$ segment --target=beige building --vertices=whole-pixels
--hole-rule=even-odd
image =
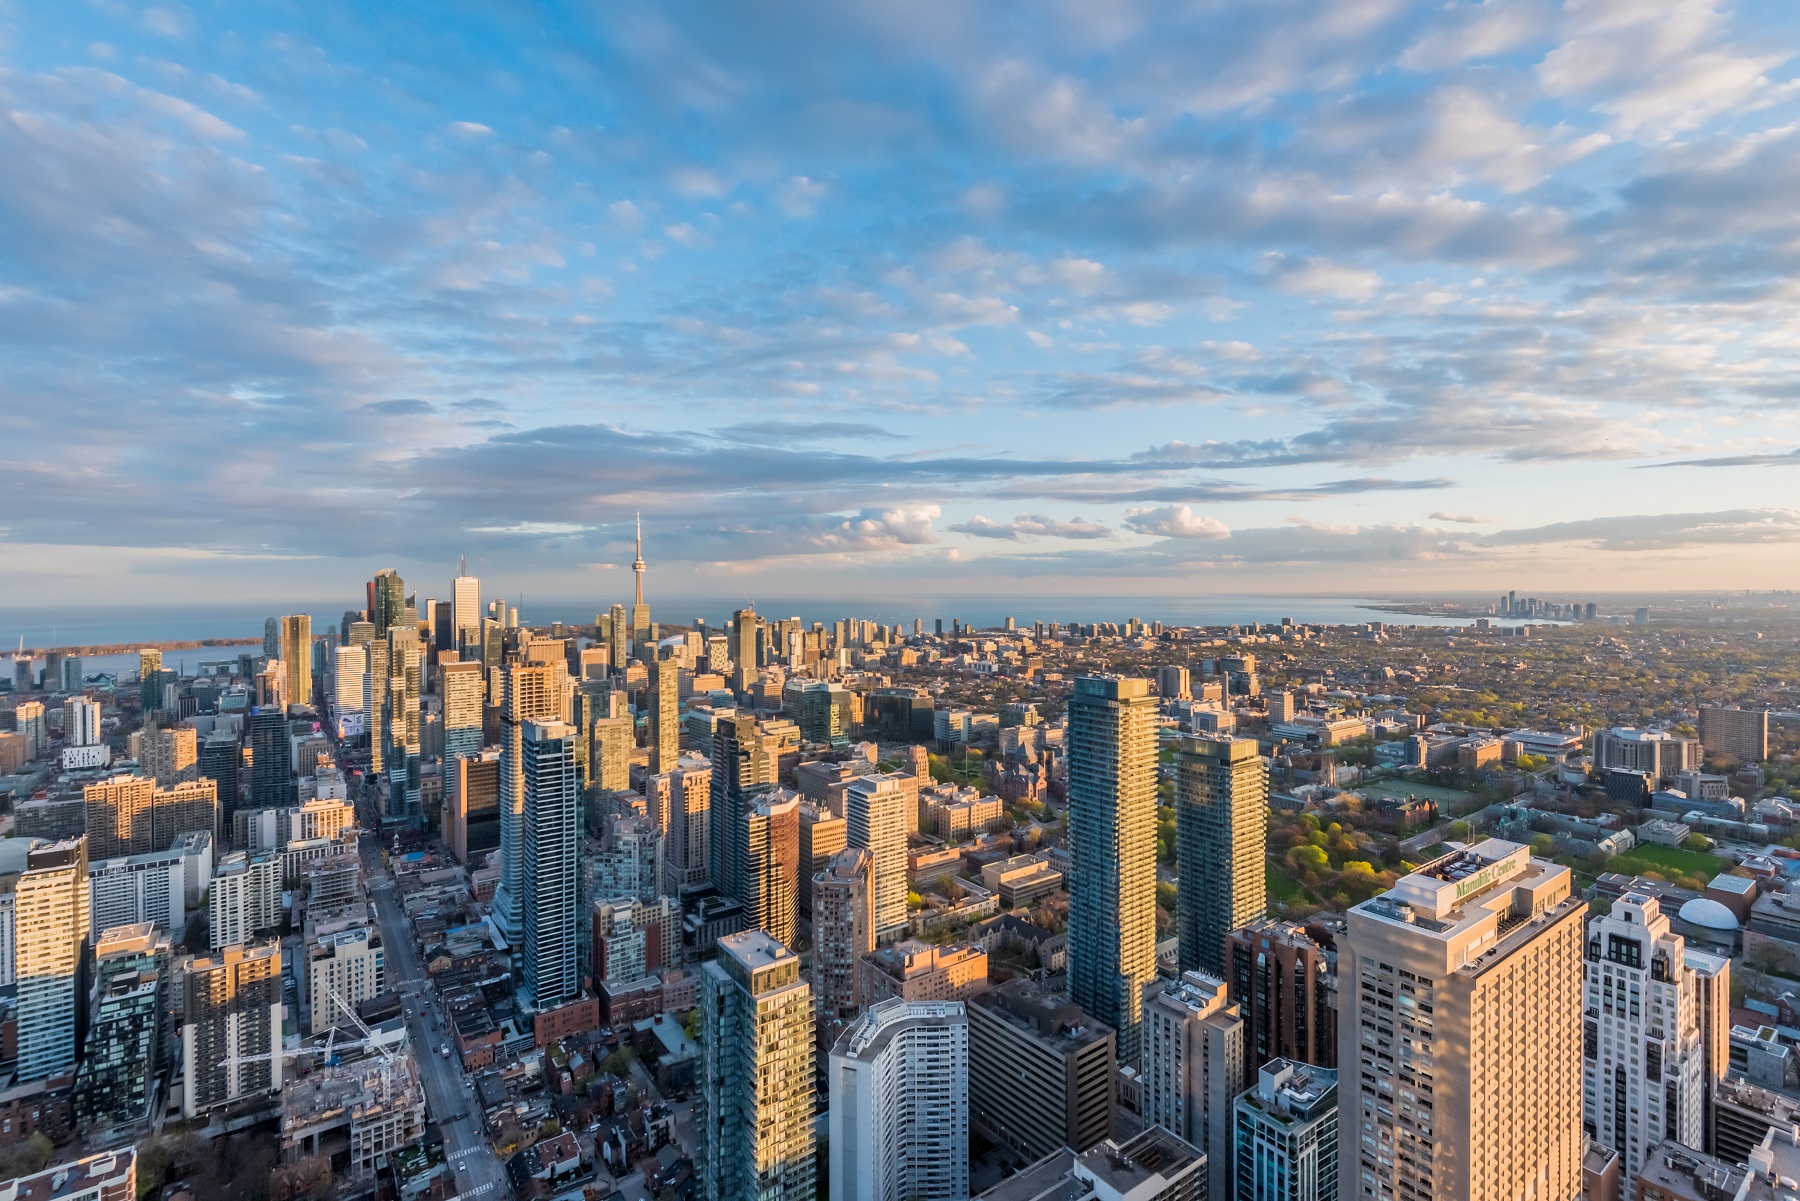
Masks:
[[[197,731],[191,726],[179,725],[166,729],[152,729],[145,731],[142,742],[142,764],[144,771],[154,778],[157,785],[166,788],[198,778],[197,751]]]
[[[1745,764],[1757,764],[1768,758],[1768,710],[1731,707],[1701,706],[1699,712],[1700,743],[1709,755],[1729,757]]]
[[[813,902],[813,981],[823,1041],[826,1023],[853,1017],[861,1010],[859,961],[875,947],[872,857],[862,848],[846,848],[829,860],[826,867],[810,879]]]
[[[1233,1101],[1246,1086],[1245,1029],[1239,1006],[1229,1001],[1224,981],[1190,970],[1179,979],[1151,988],[1144,1005],[1141,1071],[1139,1075],[1142,1119],[1207,1152],[1212,1196],[1232,1197]]]
[[[904,940],[862,957],[858,964],[860,1002],[865,1008],[889,997],[911,1001],[944,1000],[965,1000],[988,987],[988,953],[976,945],[937,946],[914,940]]]
[[[256,945],[230,945],[209,958],[193,958],[183,964],[184,1001],[181,1034],[183,1071],[182,1102],[184,1116],[190,1119],[243,1097],[278,1092],[282,1086],[282,960],[279,940],[272,939]]]
[[[1491,839],[1420,867],[1383,894],[1350,909],[1339,945],[1340,1198],[1345,1201],[1511,1201],[1532,1197],[1563,1201],[1580,1192],[1585,1144],[1582,1125],[1583,898],[1572,890],[1569,869],[1531,857],[1528,847]]]
[[[1222,977],[1225,971],[1225,940],[1230,933],[1265,917],[1268,769],[1255,738],[1183,738],[1175,753],[1175,795],[1177,855],[1180,866],[1176,920],[1180,967]]]
[[[907,808],[916,808],[916,780],[901,773],[863,775],[851,782],[845,797],[846,845],[870,852],[876,941],[884,944],[904,934],[908,926],[907,905]]]

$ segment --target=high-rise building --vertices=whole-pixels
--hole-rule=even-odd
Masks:
[[[969,1029],[969,1090],[972,1125],[986,1137],[1033,1161],[1064,1147],[1083,1152],[1111,1134],[1114,1110],[1115,1079],[1114,1032],[1061,995],[1045,992],[1025,979],[1014,979],[969,997],[966,1007]]]
[[[669,658],[654,658],[649,661],[650,688],[650,772],[658,774],[674,770],[679,758],[680,717],[679,712],[679,671],[677,661]]]
[[[1067,1148],[1052,1152],[976,1196],[975,1201],[1144,1201],[1202,1201],[1218,1193],[1208,1191],[1208,1163],[1205,1154],[1164,1130],[1152,1126],[1119,1143],[1108,1137],[1080,1155]]]
[[[109,928],[95,941],[95,981],[90,1004],[91,1023],[75,1089],[76,1124],[83,1130],[100,1130],[149,1122],[155,1080],[162,1067],[165,1037],[164,1018],[172,1007],[166,1001],[170,955],[169,939],[147,923]]]
[[[1422,866],[1386,892],[1347,911],[1347,933],[1339,939],[1340,1201],[1394,1201],[1426,1197],[1456,1201],[1498,1201],[1526,1196],[1573,1197],[1582,1189],[1583,897],[1571,891],[1569,869],[1531,857],[1528,847],[1491,839]]]
[[[800,881],[798,795],[773,789],[748,796],[732,839],[735,861],[741,866],[739,900],[743,904],[748,924],[768,932],[785,946],[794,943],[797,927],[797,895]]]
[[[874,950],[874,914],[871,853],[858,847],[840,850],[821,871],[811,877],[813,946],[813,979],[820,1026],[853,1016],[861,1008],[858,966],[862,956]]]
[[[166,847],[180,835],[197,832],[208,833],[216,842],[221,835],[221,826],[218,787],[212,779],[202,777],[155,791],[152,800],[151,825],[151,848]]]
[[[458,860],[467,865],[499,846],[500,834],[499,798],[501,769],[499,749],[489,749],[455,760],[452,788],[447,800],[447,825],[450,845]]]
[[[1253,1074],[1273,1059],[1287,1059],[1333,1069],[1337,1064],[1336,951],[1321,945],[1300,925],[1271,919],[1255,922],[1226,936],[1226,980],[1232,1000],[1241,1008],[1245,1029],[1245,1074]]]
[[[18,704],[14,711],[16,732],[26,740],[25,756],[28,761],[36,759],[48,752],[49,744],[44,705],[38,701],[23,701]]]
[[[1175,755],[1175,796],[1178,875],[1177,925],[1180,967],[1223,977],[1226,935],[1264,916],[1266,909],[1267,766],[1254,739],[1215,738],[1182,738]]]
[[[474,661],[445,663],[440,667],[442,698],[444,741],[444,760],[447,764],[462,756],[479,754],[483,744],[483,677],[480,664]]]
[[[665,808],[657,817],[657,824],[663,829],[666,844],[664,892],[677,897],[682,890],[703,887],[709,879],[708,865],[712,768],[710,762],[696,758],[681,758],[674,770],[663,777],[655,791]]]
[[[64,704],[63,739],[65,748],[98,746],[102,741],[101,706],[96,699],[82,695],[68,697]]]
[[[1759,764],[1768,758],[1768,710],[1702,705],[1699,710],[1699,732],[1701,744],[1709,754],[1728,757],[1744,764]]]
[[[481,611],[479,578],[467,575],[465,568],[453,581],[451,616],[454,650],[478,646],[481,635],[483,616]]]
[[[625,606],[621,604],[613,604],[609,610],[607,637],[610,671],[616,675],[624,675],[629,661],[629,620]]]
[[[733,685],[741,692],[759,679],[758,645],[759,641],[760,620],[753,609],[747,608],[735,611],[732,618],[731,641],[731,654],[736,678]]]
[[[292,777],[292,750],[287,719],[283,710],[265,706],[253,710],[248,723],[251,758],[251,806],[257,808],[279,808],[293,805],[297,796]]]
[[[846,845],[865,849],[870,852],[876,942],[887,943],[905,934],[908,927],[907,898],[907,831],[906,808],[916,782],[901,773],[865,775],[851,782],[845,794],[844,809]]]
[[[405,583],[392,568],[377,573],[368,588],[368,615],[374,627],[373,634],[376,641],[385,641],[389,629],[404,623],[405,599]]]
[[[521,730],[524,799],[522,829],[523,986],[533,1005],[542,1011],[574,999],[579,994],[578,953],[579,859],[582,823],[580,789],[576,768],[576,730],[565,722],[526,721]]]
[[[242,850],[218,857],[208,894],[210,946],[214,950],[247,944],[259,933],[279,928],[282,921],[281,888],[283,877],[283,863],[280,854],[264,852],[253,855]]]
[[[850,745],[853,730],[851,693],[840,684],[828,681],[796,679],[788,682],[784,689],[784,708],[794,717],[806,741],[844,748]]]
[[[622,716],[596,718],[590,731],[589,770],[594,786],[603,791],[623,791],[629,789],[629,773],[631,753],[635,745],[635,731],[632,717]]]
[[[97,941],[103,932],[114,927],[148,924],[180,935],[187,919],[187,874],[190,865],[184,852],[180,848],[119,858],[89,861],[90,939]],[[199,890],[206,888],[206,882],[199,882]]]
[[[1189,668],[1179,665],[1166,665],[1158,668],[1158,695],[1165,700],[1182,699],[1191,699],[1191,676]]]
[[[240,778],[243,754],[243,747],[236,732],[228,729],[214,729],[200,745],[198,755],[198,778],[213,779],[222,821],[228,822],[239,808]]]
[[[514,665],[502,668],[500,797],[501,878],[492,909],[495,921],[509,940],[517,945],[523,931],[520,907],[524,893],[524,806],[525,802],[524,727],[529,723],[554,721],[560,716],[562,669],[556,665]]]
[[[259,944],[229,946],[209,957],[184,962],[181,1041],[184,1072],[182,1103],[184,1116],[190,1119],[249,1096],[278,1093],[282,1085],[282,964],[280,940],[272,939]]]
[[[279,659],[281,654],[280,635],[280,619],[272,616],[265,619],[263,638],[263,652],[265,659]]]
[[[1339,1201],[1337,1081],[1336,1071],[1278,1058],[1260,1068],[1256,1085],[1235,1102],[1234,1174],[1236,1201]]]
[[[83,797],[86,814],[87,850],[96,861],[150,852],[154,848],[152,822],[157,782],[150,777],[123,773],[83,787]]]
[[[365,665],[363,687],[364,728],[368,738],[370,769],[373,776],[385,771],[389,738],[388,693],[391,679],[388,641],[382,638],[365,644]]]
[[[160,649],[148,648],[139,649],[138,677],[140,682],[149,680],[153,674],[162,670],[163,664],[162,653]]]
[[[702,1085],[705,1117],[697,1129],[704,1153],[702,1179],[706,1201],[812,1201],[815,1195],[813,1003],[796,955],[763,930],[752,930],[720,937],[716,958],[701,965],[702,1045]]]
[[[1213,1196],[1231,1196],[1232,1104],[1244,1087],[1244,1031],[1239,1008],[1229,1002],[1223,981],[1192,971],[1151,990],[1144,1007],[1143,1058],[1139,1075],[1143,1118],[1207,1152]]]
[[[152,727],[144,730],[141,766],[161,788],[169,788],[179,783],[197,779],[200,775],[198,759],[198,734],[195,727],[183,724],[163,729]]]
[[[1137,1063],[1139,1046],[1138,1027],[1144,985],[1155,979],[1155,915],[1157,711],[1146,680],[1120,677],[1077,678],[1068,706],[1068,828],[1072,869],[1069,879],[1068,974],[1070,998],[1089,1015],[1116,1031],[1120,1062]]]
[[[45,1079],[73,1068],[86,1022],[85,958],[89,947],[89,889],[86,839],[80,837],[55,843],[35,839],[27,853],[26,870],[19,876],[14,892],[16,978],[18,997],[17,1020],[17,1077],[21,1082]]]
[[[1596,770],[1604,772],[1616,769],[1646,773],[1655,781],[1671,778],[1679,772],[1698,769],[1702,766],[1701,744],[1698,740],[1683,738],[1665,731],[1615,727],[1595,731],[1593,762]]]
[[[378,930],[366,925],[358,925],[320,935],[304,947],[305,966],[302,978],[308,991],[310,1030],[314,1034],[354,1022],[356,1007],[383,992],[386,986],[384,950]]]
[[[288,704],[310,705],[314,703],[312,639],[310,615],[287,615],[279,619],[279,657],[287,663],[288,679]]]
[[[1685,939],[1674,930],[1655,895],[1628,891],[1614,901],[1610,913],[1589,919],[1587,930],[1586,998],[1583,1034],[1584,1070],[1583,1122],[1587,1136],[1619,1154],[1625,1179],[1633,1181],[1659,1142],[1668,1138],[1699,1150],[1707,1142],[1705,1100],[1715,1081],[1708,1073],[1706,1029],[1703,1024],[1702,971],[1687,962]]]
[[[989,987],[987,952],[977,943],[938,946],[909,938],[864,955],[858,960],[858,1002],[865,1007],[893,997],[910,1001],[933,1000],[966,1000]]]
[[[754,716],[733,714],[719,718],[713,739],[711,786],[711,825],[709,863],[713,883],[720,893],[734,899],[742,894],[743,867],[736,851],[736,832],[749,797],[775,780],[775,763],[763,744]]]
[[[348,644],[332,647],[332,708],[335,716],[341,717],[347,714],[362,711],[366,651],[362,645]]]
[[[871,1009],[839,1036],[829,1054],[829,1195],[865,1201],[912,1201],[923,1198],[961,1199],[969,1197],[969,1024],[962,1002],[909,1002],[892,1000]]]
[[[825,869],[835,855],[847,846],[846,820],[821,804],[810,804],[803,802],[799,811],[800,833],[800,860],[803,877],[810,881]],[[798,901],[802,917],[811,917],[813,902],[810,888],[803,888]]]

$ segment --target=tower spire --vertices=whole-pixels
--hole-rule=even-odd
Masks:
[[[636,548],[633,569],[635,580],[635,605],[640,608],[644,605],[643,590],[643,579],[646,566],[642,554],[641,511],[636,515]]]

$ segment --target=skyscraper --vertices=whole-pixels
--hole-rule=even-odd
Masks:
[[[476,577],[466,575],[466,563],[453,582],[452,621],[455,648],[460,649],[479,644],[483,618],[480,600],[480,580]]]
[[[621,604],[614,604],[609,610],[608,631],[609,669],[615,674],[624,674],[629,660],[629,621],[625,607]]]
[[[527,721],[521,731],[524,794],[523,819],[523,983],[533,1005],[543,1011],[575,998],[579,992],[577,961],[581,812],[580,790],[576,767],[576,731],[570,724],[554,721]]]
[[[844,801],[847,846],[865,848],[871,855],[870,870],[875,940],[884,943],[903,935],[907,929],[907,826],[905,810],[909,795],[908,785],[916,785],[910,776],[892,773],[861,776],[849,784]]]
[[[668,658],[653,658],[649,661],[650,683],[650,772],[658,774],[674,770],[679,756],[680,720],[679,715],[679,670],[675,660]]]
[[[164,1015],[173,1007],[166,1003],[170,957],[169,940],[147,923],[108,928],[95,945],[95,981],[91,1006],[92,1022],[76,1083],[75,1104],[77,1125],[86,1131],[149,1121],[153,1082],[163,1064]]]
[[[183,978],[184,1000],[181,1036],[185,1079],[182,1090],[183,1114],[189,1119],[250,1095],[279,1092],[282,1084],[282,959],[279,939],[259,944],[229,946],[210,957],[186,960]]]
[[[248,724],[251,753],[251,803],[253,808],[275,808],[293,805],[297,796],[292,779],[292,748],[289,738],[289,728],[284,711],[276,708],[260,707],[252,711]]]
[[[823,870],[812,876],[813,981],[820,1028],[826,1030],[831,1022],[854,1016],[861,1006],[858,984],[860,958],[875,948],[871,852],[860,848],[847,848],[834,855]]]
[[[661,793],[667,797],[668,815],[658,823],[665,829],[667,843],[664,891],[678,897],[683,889],[700,888],[709,880],[708,865],[712,768],[710,762],[688,757],[679,761],[675,771],[668,773],[666,786]]]
[[[281,616],[279,626],[279,657],[287,664],[288,678],[288,704],[310,705],[314,703],[312,640],[310,615]]]
[[[163,788],[199,778],[198,757],[198,733],[192,725],[179,725],[165,729],[148,728],[143,733],[142,767]]]
[[[483,680],[480,662],[445,662],[440,668],[444,737],[444,761],[449,763],[462,756],[478,754],[483,744],[482,721]]]
[[[748,923],[771,934],[784,945],[792,945],[796,938],[799,871],[799,803],[797,794],[768,790],[747,798],[738,820],[734,838],[736,862],[741,865],[740,890],[735,897],[743,903]]]
[[[963,1003],[952,1001],[913,1002],[890,1000],[872,1008],[840,1036],[828,1055],[830,1195],[867,1201],[910,1201],[921,1198],[965,1198],[969,1196],[968,1021]]]
[[[644,599],[643,583],[646,566],[642,553],[641,516],[637,519],[636,548],[633,564],[635,599],[631,612],[631,635],[634,645],[634,653],[641,658],[652,658],[656,651],[650,645],[650,610]]]
[[[1748,709],[1736,707],[1701,706],[1699,710],[1699,734],[1701,744],[1709,754],[1728,757],[1744,764],[1759,764],[1768,758],[1768,711],[1764,709]]]
[[[1071,999],[1092,1017],[1116,1030],[1120,1062],[1137,1063],[1143,986],[1155,978],[1156,750],[1156,702],[1145,679],[1085,676],[1077,680],[1068,707],[1068,814],[1071,861],[1068,937],[1069,988]]]
[[[716,958],[701,965],[703,1119],[697,1130],[703,1149],[703,1185],[707,1201],[812,1201],[815,1195],[813,1006],[809,987],[801,977],[799,959],[785,946],[760,929],[720,937]]]
[[[745,714],[720,717],[713,737],[711,819],[709,865],[714,886],[726,897],[740,897],[742,890],[742,862],[737,857],[735,833],[746,804],[746,797],[775,779],[775,765],[762,743],[755,718]]]
[[[1697,1150],[1706,1143],[1705,1100],[1715,1081],[1709,1076],[1701,985],[1712,957],[1703,958],[1701,970],[1689,963],[1684,937],[1674,931],[1654,894],[1627,892],[1614,901],[1611,913],[1589,919],[1587,930],[1583,1121],[1587,1136],[1619,1153],[1625,1180],[1634,1180],[1660,1142],[1668,1138]]]
[[[363,707],[365,728],[368,738],[371,774],[380,774],[385,768],[388,737],[388,691],[390,682],[388,641],[384,637],[367,643],[365,647],[365,669],[363,691]]]
[[[969,1089],[972,1123],[988,1138],[1033,1161],[1066,1146],[1080,1153],[1106,1138],[1112,1130],[1116,1084],[1115,1041],[1112,1029],[1093,1020],[1065,997],[1044,991],[1026,979],[1015,978],[966,998],[969,1033]]]
[[[156,781],[149,777],[123,773],[83,787],[88,850],[96,861],[148,852],[154,849],[152,823]]]
[[[1574,1197],[1582,1188],[1583,897],[1571,891],[1569,869],[1531,857],[1528,847],[1491,839],[1422,866],[1386,892],[1347,911],[1347,934],[1339,940],[1340,1201],[1400,1201],[1426,1197],[1451,1201]]]
[[[86,838],[76,838],[59,842],[35,840],[27,853],[27,868],[20,876],[14,891],[16,978],[18,994],[17,1027],[17,1072],[19,1081],[41,1080],[73,1068],[85,1023],[86,992],[83,974],[89,934],[89,895]]]
[[[741,692],[759,678],[758,654],[759,618],[753,609],[746,608],[734,612],[732,620],[731,643],[731,652],[736,678],[734,685]]]
[[[1212,1196],[1231,1197],[1232,1104],[1245,1085],[1244,1028],[1239,1009],[1229,1001],[1223,981],[1192,971],[1151,991],[1144,1010],[1140,1082],[1143,1118],[1208,1153]]]
[[[1264,916],[1266,909],[1267,766],[1254,739],[1183,738],[1175,754],[1178,885],[1177,922],[1180,967],[1223,975],[1226,934]]]
[[[500,801],[501,877],[493,907],[494,918],[509,941],[517,945],[522,933],[520,906],[524,893],[524,821],[525,788],[523,736],[526,723],[554,721],[559,715],[559,671],[555,665],[510,665],[502,669]]]
[[[384,640],[390,628],[403,624],[405,607],[405,583],[392,568],[377,573],[369,586],[368,605],[370,621],[374,624],[374,637],[378,640]]]
[[[1318,944],[1302,925],[1265,919],[1233,932],[1226,938],[1226,979],[1232,1000],[1241,1007],[1246,1031],[1245,1040],[1246,1077],[1273,1059],[1287,1059],[1334,1069],[1337,1063],[1336,952]]]
[[[350,644],[332,647],[333,677],[332,699],[334,715],[340,717],[344,714],[363,711],[363,679],[367,654],[362,646]]]
[[[447,799],[449,843],[458,860],[466,865],[476,857],[499,846],[499,800],[501,767],[499,750],[490,748],[455,760],[453,782]]]

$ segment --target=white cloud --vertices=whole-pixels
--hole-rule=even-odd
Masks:
[[[1175,504],[1159,507],[1133,507],[1124,513],[1124,524],[1136,532],[1152,536],[1183,539],[1214,540],[1230,538],[1232,532],[1219,520],[1210,516],[1196,515],[1187,504]]]
[[[1382,287],[1383,280],[1378,272],[1337,263],[1323,257],[1308,257],[1295,261],[1277,252],[1271,252],[1264,256],[1264,265],[1276,286],[1282,290],[1308,296],[1328,296],[1343,299],[1368,299]]]

